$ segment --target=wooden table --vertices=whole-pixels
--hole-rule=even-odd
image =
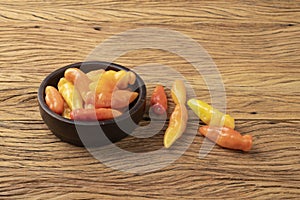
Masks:
[[[106,1],[102,2],[60,1],[56,3],[37,1],[1,1],[0,6],[0,140],[0,199],[207,199],[243,198],[264,199],[297,199],[300,195],[300,157],[299,153],[300,141],[300,90],[300,5],[299,1],[205,1],[196,2],[124,2]],[[199,158],[199,150],[203,140],[203,136],[197,135],[188,149],[178,160],[166,167],[157,171],[144,174],[135,174],[123,172],[109,168],[90,155],[86,149],[78,147],[62,142],[51,133],[40,117],[37,100],[37,91],[40,83],[50,72],[68,64],[85,60],[86,56],[99,44],[115,34],[132,29],[158,27],[177,31],[195,40],[204,47],[214,60],[221,74],[226,91],[227,101],[227,112],[235,117],[237,130],[245,134],[251,134],[254,139],[253,149],[248,153],[230,150],[215,146],[205,158]],[[114,62],[130,67],[156,62],[172,67],[182,73],[191,83],[197,96],[204,101],[211,102],[210,94],[202,77],[192,71],[192,65],[183,58],[169,52],[148,49],[127,52]],[[137,142],[132,136],[117,143],[123,148],[138,152],[146,151],[150,148],[161,148],[164,129],[156,137]],[[188,123],[199,123],[193,117]],[[148,85],[149,94],[155,85]],[[174,108],[171,102],[169,112]]]

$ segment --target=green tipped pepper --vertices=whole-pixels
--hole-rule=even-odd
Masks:
[[[205,124],[209,125],[212,119],[212,117],[213,115],[220,119],[224,122],[224,126],[229,128],[234,129],[235,125],[234,117],[233,119],[230,115],[226,114],[223,113],[204,102],[200,100],[194,99],[189,99],[187,103],[188,105],[194,112]]]
[[[79,93],[72,83],[65,79],[66,78],[61,78],[58,84],[58,89],[65,101],[71,110],[79,109],[83,107],[83,102],[81,97]]]

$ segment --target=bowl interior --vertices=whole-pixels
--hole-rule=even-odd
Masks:
[[[64,75],[65,70],[69,68],[80,68],[83,72],[87,73],[87,72],[100,69],[109,70],[119,71],[120,70],[131,71],[130,69],[114,63],[103,62],[95,61],[89,62],[82,62],[69,65],[61,68],[53,72],[44,79],[40,86],[38,93],[38,100],[41,107],[46,112],[53,117],[59,120],[63,121],[67,123],[75,123],[74,121],[63,117],[57,114],[50,110],[45,101],[45,90],[46,86],[53,86],[57,88],[57,84]],[[125,110],[125,112],[120,116],[113,119],[108,120],[96,121],[76,121],[76,124],[87,124],[85,125],[92,124],[110,124],[128,117],[134,115],[145,102],[146,100],[146,88],[144,82],[139,75],[132,71],[136,76],[136,81],[134,85],[128,87],[132,88],[131,89],[139,94],[137,98],[129,106],[129,110]]]

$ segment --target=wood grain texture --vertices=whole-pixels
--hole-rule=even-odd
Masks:
[[[300,195],[300,158],[299,154],[300,140],[300,95],[299,91],[300,81],[300,1],[222,1],[149,1],[144,2],[128,1],[124,2],[108,1],[33,1],[0,1],[0,170],[0,199],[237,199],[298,199]],[[188,36],[203,46],[217,65],[226,90],[226,111],[236,118],[238,131],[254,136],[253,150],[248,153],[228,150],[215,146],[205,158],[199,159],[199,150],[203,141],[203,137],[188,129],[184,135],[190,140],[181,139],[182,144],[188,145],[187,141],[193,141],[186,152],[177,160],[169,166],[154,172],[143,174],[131,174],[112,169],[92,157],[86,149],[73,146],[62,142],[51,133],[40,118],[36,96],[40,82],[53,70],[72,63],[84,61],[90,52],[99,44],[113,35],[131,29],[144,27],[156,27],[175,30]],[[197,97],[211,103],[210,92],[204,80],[184,58],[169,52],[158,50],[143,49],[128,52],[114,61],[130,68],[152,63],[158,63],[171,67],[181,73],[191,86]],[[128,137],[116,144],[121,148],[136,153],[156,150],[162,147],[163,130],[153,137],[145,139]],[[161,69],[158,74],[153,68],[140,72],[146,82],[149,96],[157,80],[169,86],[176,76]],[[113,160],[115,164],[131,166],[131,160]],[[190,115],[189,125],[198,126],[198,121],[195,116]],[[142,124],[149,123],[149,117],[146,113]],[[182,43],[172,44],[177,49],[182,49]],[[174,106],[169,100],[169,115]]]
[[[300,166],[298,153],[300,142],[298,129],[299,121],[276,122],[272,121],[247,121],[239,120],[236,127],[241,132],[253,135],[255,143],[252,152],[244,153],[228,150],[215,146],[208,156],[199,160],[198,151],[203,141],[203,136],[197,135],[190,147],[177,161],[167,167],[155,172],[142,175],[125,173],[110,169],[93,158],[83,149],[63,143],[50,133],[42,121],[3,121],[0,128],[3,141],[1,147],[5,149],[1,156],[1,166],[7,169],[0,172],[1,182],[1,194],[5,197],[16,199],[33,196],[44,198],[56,197],[65,198],[83,198],[98,197],[116,199],[124,197],[130,198],[159,199],[173,199],[177,197],[183,197],[192,199],[200,196],[218,198],[233,197],[237,195],[247,198],[269,198],[275,195],[287,196],[291,198],[299,195],[299,179]],[[123,148],[131,152],[152,150],[163,146],[161,141],[163,134],[163,130],[156,137],[147,139],[142,143],[136,139],[128,137],[117,144]]]

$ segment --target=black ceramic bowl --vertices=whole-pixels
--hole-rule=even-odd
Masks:
[[[45,102],[45,90],[46,86],[52,86],[57,87],[57,84],[67,68],[79,68],[86,73],[93,70],[101,69],[118,71],[120,70],[131,71],[127,68],[113,63],[93,61],[91,62],[85,62],[72,64],[61,68],[53,72],[43,80],[38,91],[38,98],[40,113],[45,123],[54,134],[63,141],[79,146],[93,147],[97,147],[116,142],[125,137],[135,129],[138,123],[142,118],[145,111],[146,95],[146,88],[144,82],[139,75],[134,72],[136,75],[136,82],[131,88],[139,94],[135,101],[129,105],[129,109],[120,116],[110,120],[96,121],[76,121],[64,118],[49,109]]]

